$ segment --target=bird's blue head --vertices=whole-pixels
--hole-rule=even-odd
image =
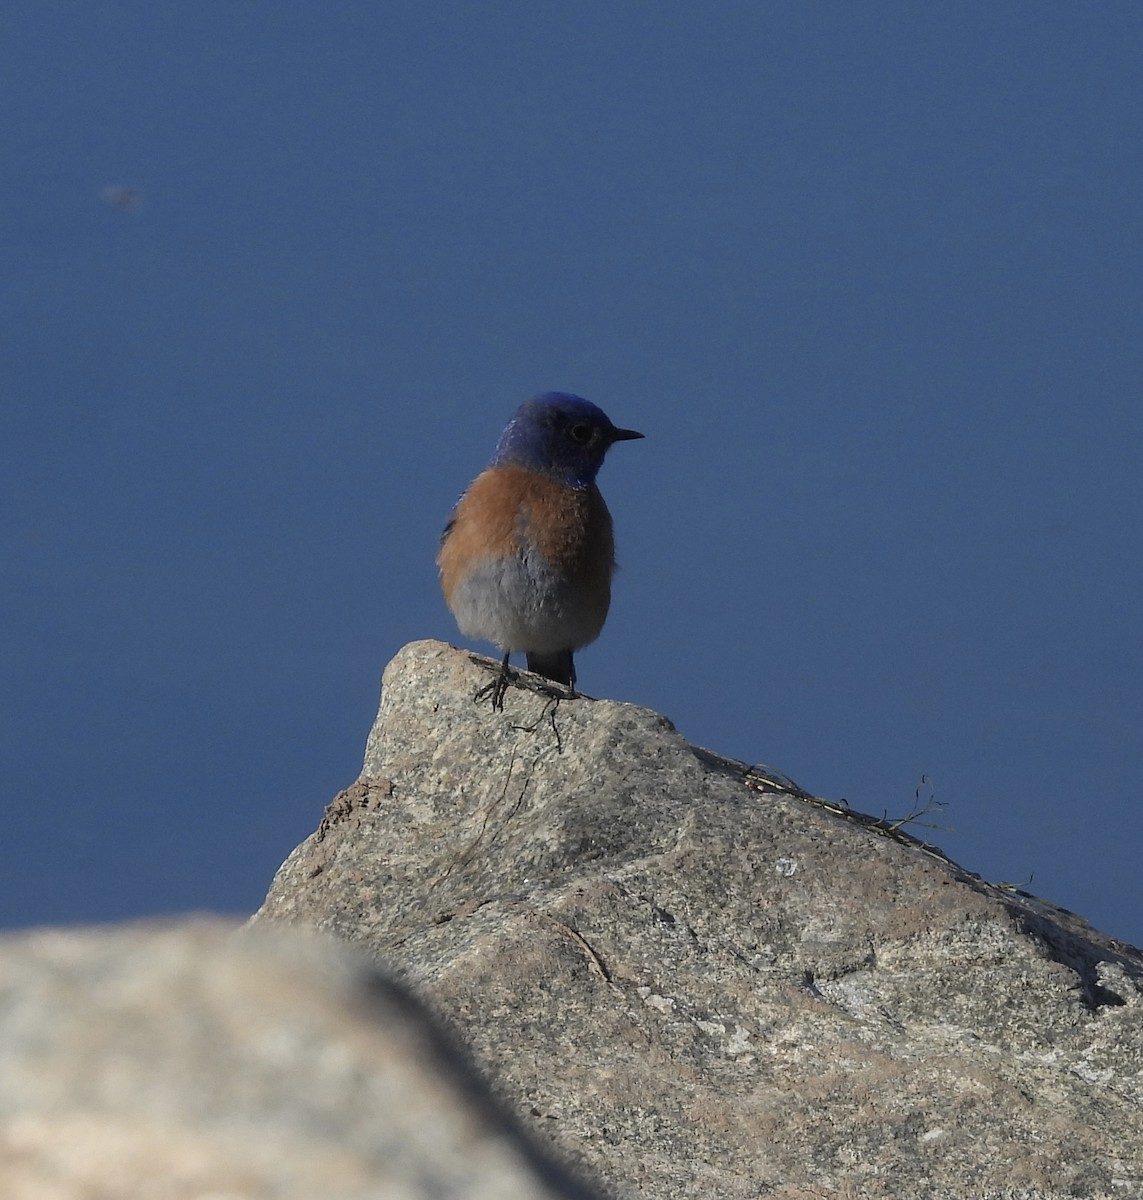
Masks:
[[[617,428],[596,405],[571,394],[552,392],[535,397],[522,404],[502,434],[492,461],[492,466],[515,466],[540,472],[575,488],[587,488],[593,483],[609,448],[617,441],[643,438],[643,433]]]

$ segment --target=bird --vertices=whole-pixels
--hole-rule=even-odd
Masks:
[[[644,438],[643,433],[616,427],[597,405],[565,392],[548,392],[524,401],[502,432],[489,465],[465,490],[445,524],[437,560],[444,599],[463,635],[497,644],[503,655],[498,679],[476,694],[477,701],[490,691],[493,708],[503,709],[511,653],[525,653],[528,669],[568,689],[569,698],[576,697],[574,651],[596,640],[608,615],[612,577],[616,568],[612,518],[595,481],[608,449],[617,442]]]

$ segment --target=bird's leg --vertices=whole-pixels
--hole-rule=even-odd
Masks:
[[[504,698],[509,684],[509,653],[505,653],[502,660],[500,669],[495,678],[488,684],[480,688],[474,696],[474,703],[479,703],[487,696],[491,696],[491,706],[494,711],[503,711],[504,705]]]
[[[567,660],[569,678],[568,679],[569,699],[574,699],[577,697],[576,686],[576,674],[573,655],[569,650]]]

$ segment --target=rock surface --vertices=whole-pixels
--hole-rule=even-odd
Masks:
[[[617,1196],[938,1198],[1143,1197],[1143,958],[1068,915],[978,880],[920,845],[766,784],[746,767],[689,746],[663,717],[627,704],[585,700],[556,702],[539,692],[510,688],[502,714],[472,702],[488,675],[487,661],[434,642],[407,646],[389,667],[361,779],[332,803],[320,827],[284,863],[256,920],[322,928],[394,966],[465,1040],[504,1101]]]
[[[273,931],[236,933],[223,922],[189,922],[180,926],[46,931],[0,939],[0,1195],[6,1200],[487,1200],[589,1200],[590,1194],[535,1148],[503,1114],[414,1000],[343,947]]]

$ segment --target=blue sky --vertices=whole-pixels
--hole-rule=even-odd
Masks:
[[[0,782],[6,814],[0,921],[8,926],[196,910],[251,911],[281,861],[358,771],[383,665],[407,640],[459,638],[438,593],[433,560],[442,521],[521,399],[543,390],[574,390],[648,438],[612,452],[600,481],[615,516],[622,570],[605,634],[577,658],[583,690],[664,711],[692,741],[785,770],[809,790],[878,814],[904,815],[922,776],[933,779],[948,830],[928,834],[967,868],[1032,890],[1139,944],[1143,673],[1140,638],[1143,267],[1143,8],[1134,3],[672,3],[100,4],[14,0],[0,30],[4,396],[0,402]],[[113,187],[137,189],[136,209],[107,204]]]

